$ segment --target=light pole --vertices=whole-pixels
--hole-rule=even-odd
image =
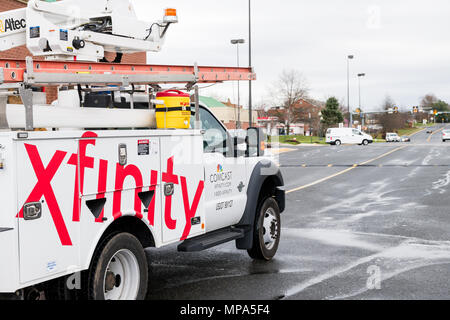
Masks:
[[[242,39],[233,39],[232,41],[231,39],[231,44],[236,45],[237,49],[237,67],[241,66],[240,65],[239,52],[239,44],[244,44],[246,40]],[[236,129],[241,129],[240,109],[240,82],[238,79],[238,106],[237,104],[238,112],[238,119],[236,125]]]
[[[350,124],[349,122],[349,127],[352,127],[353,125],[353,120],[352,113],[350,109],[350,60],[354,59],[354,55],[348,55],[347,58],[347,100],[348,106],[349,118]]]
[[[364,128],[365,122],[365,116],[362,112],[361,103],[361,78],[366,76],[366,74],[364,73],[359,73],[358,76],[358,81],[359,99],[359,108],[361,112],[362,120],[362,125]]]
[[[251,0],[248,1],[249,13],[249,67],[252,68],[252,36],[251,31],[252,33],[251,24]],[[250,79],[249,84],[249,125],[251,128],[253,124],[252,103],[252,82]]]

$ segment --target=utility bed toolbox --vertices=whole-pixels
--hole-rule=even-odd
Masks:
[[[0,197],[2,208],[0,215],[0,292],[27,286],[63,275],[87,269],[98,241],[110,224],[123,217],[136,217],[147,226],[157,247],[204,234],[205,230],[205,217],[203,201],[204,175],[203,162],[187,160],[190,154],[202,154],[203,140],[199,131],[190,130],[168,131],[155,130],[125,131],[108,130],[104,131],[14,132],[0,132],[0,148],[3,167],[0,171],[0,184],[3,188]],[[202,223],[194,224],[190,220],[195,216]]]

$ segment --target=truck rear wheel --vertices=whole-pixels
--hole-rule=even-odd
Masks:
[[[256,260],[261,260],[270,261],[275,255],[278,249],[281,232],[281,223],[279,206],[274,198],[270,197],[263,200],[260,205],[257,214],[254,230],[253,247],[247,251],[250,257]]]
[[[138,239],[132,235],[127,233],[119,233],[104,240],[98,249],[90,268],[88,282],[89,287],[88,294],[88,298],[94,300],[143,300],[146,296],[148,281],[148,266],[144,250]]]

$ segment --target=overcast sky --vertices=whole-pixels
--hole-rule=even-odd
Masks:
[[[351,61],[351,94],[350,101],[352,108],[358,107],[358,73],[366,73],[367,77],[361,80],[362,104],[364,110],[374,110],[379,108],[388,93],[401,109],[418,105],[421,97],[431,92],[450,103],[450,0],[371,0],[284,0],[280,1],[252,0],[253,34],[253,63],[258,79],[254,85],[254,104],[271,101],[269,90],[283,69],[297,69],[308,79],[311,98],[323,100],[330,96],[336,96],[339,100],[347,101],[347,55],[354,54],[356,58]],[[221,65],[236,66],[236,47],[230,44],[232,38],[248,38],[248,0],[215,1],[211,0],[133,0],[139,19],[152,21],[161,18],[164,7],[174,7],[178,9],[179,23],[170,29],[166,43],[161,53],[150,53],[148,62],[158,64],[178,64]],[[236,84],[224,83],[202,91],[202,94],[237,100]],[[244,82],[241,86],[241,103],[248,105],[248,84]],[[241,65],[248,65],[248,44],[241,47]]]

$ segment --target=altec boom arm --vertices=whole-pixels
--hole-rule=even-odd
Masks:
[[[44,56],[47,60],[86,61],[97,61],[103,59],[106,51],[122,53],[143,52],[157,52],[161,50],[168,29],[170,25],[178,22],[176,10],[167,8],[161,21],[147,22],[139,20],[130,1],[126,0],[65,0],[53,2],[38,0],[29,0],[27,8],[8,11],[0,13],[0,52],[16,47],[25,45],[34,56]]]

